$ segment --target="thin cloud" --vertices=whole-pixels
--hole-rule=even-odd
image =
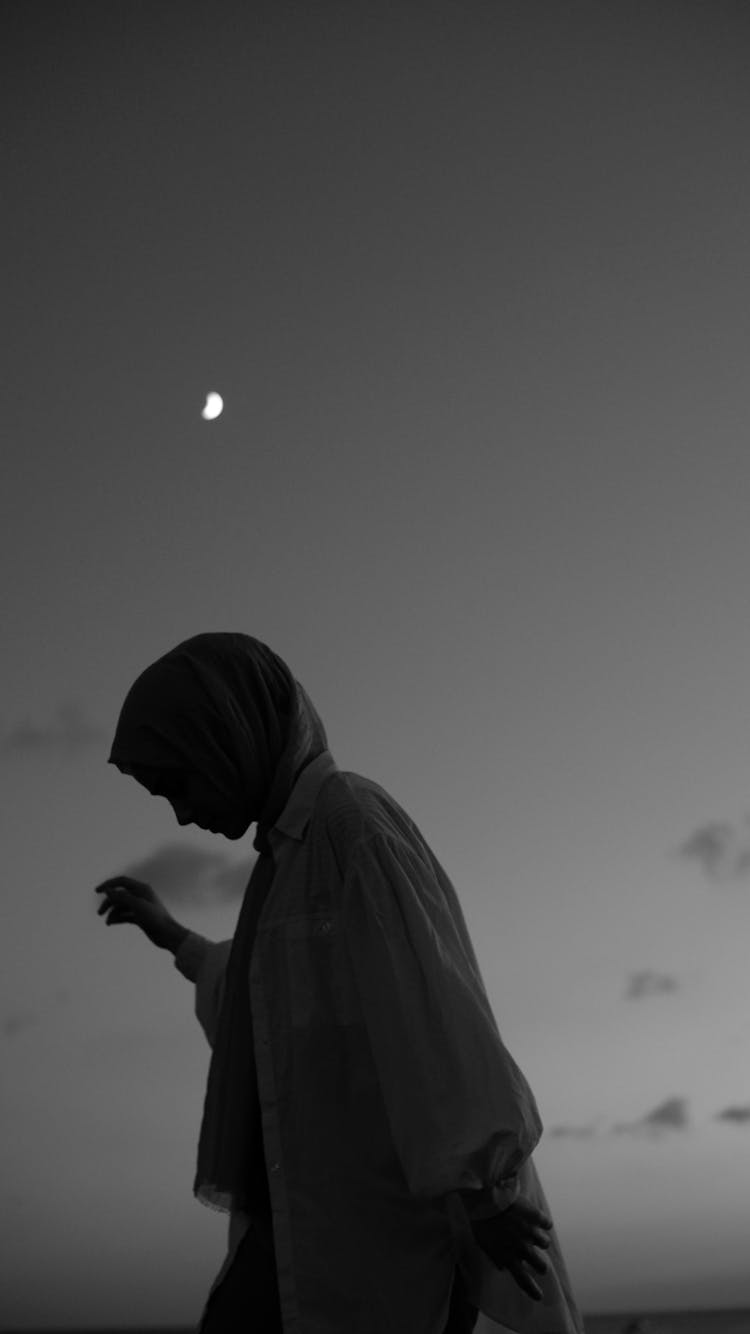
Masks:
[[[746,1125],[750,1126],[750,1104],[746,1105],[738,1105],[730,1106],[717,1113],[715,1120],[724,1121],[740,1125]]]
[[[640,999],[644,997],[671,993],[679,989],[679,983],[675,978],[669,975],[651,970],[640,970],[630,974],[625,999]]]
[[[585,1139],[593,1137],[597,1132],[594,1126],[582,1126],[561,1124],[550,1127],[546,1132],[547,1137],[562,1138],[566,1138]]]
[[[179,844],[164,845],[152,853],[111,872],[113,876],[120,873],[148,882],[168,905],[213,905],[236,901],[242,898],[257,854],[238,862],[230,862],[225,854]]]
[[[656,1135],[670,1131],[683,1131],[688,1128],[689,1122],[686,1099],[679,1097],[673,1097],[666,1100],[642,1118],[634,1122],[616,1124],[613,1128],[613,1133],[643,1134]]]
[[[750,872],[750,847],[737,855],[735,871],[737,878],[746,878]]]
[[[746,818],[745,827],[737,827],[726,821],[708,822],[696,830],[678,849],[678,856],[698,862],[707,877],[717,883],[747,878],[750,873],[750,822]]]
[[[5,1039],[15,1038],[20,1033],[39,1022],[39,1015],[30,1011],[11,1011],[5,1018],[0,1026],[0,1031]]]
[[[0,737],[0,751],[7,755],[57,753],[67,756],[104,742],[107,736],[104,729],[94,724],[87,718],[83,709],[73,701],[60,703],[52,720],[44,725],[34,722],[27,717],[3,731]]]
[[[7,1013],[0,1023],[0,1035],[7,1040],[13,1039],[30,1028],[37,1026],[44,1017],[45,1011],[55,1015],[59,1014],[60,1008],[68,1003],[71,994],[67,988],[61,988],[56,991],[53,999],[37,1011],[25,1010],[13,1010]]]

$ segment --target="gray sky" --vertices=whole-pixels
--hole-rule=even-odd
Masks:
[[[3,1173],[14,1221],[0,1260],[1,1319],[10,1326],[193,1323],[224,1253],[225,1220],[198,1205],[191,1191],[209,1051],[192,1011],[194,989],[138,934],[101,925],[92,886],[121,869],[148,877],[183,922],[215,940],[231,936],[253,848],[176,826],[170,809],[105,763],[120,704],[137,673],[181,639],[204,630],[241,630],[265,640],[286,660],[321,712],[337,763],[380,781],[414,817],[458,889],[502,1034],[536,1093],[546,1130],[536,1158],[584,1308],[750,1304],[746,1246],[750,1169],[750,804],[748,456],[750,25],[742,3],[285,3],[36,4],[5,5],[0,60],[4,336],[0,761],[6,878],[0,963],[0,1023],[8,1127]],[[226,411],[213,423],[200,418],[207,391],[222,393]]]

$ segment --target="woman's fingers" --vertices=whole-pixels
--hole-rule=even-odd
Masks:
[[[544,1232],[536,1228],[531,1235],[531,1239],[534,1245],[546,1249],[550,1247],[551,1241],[547,1232]]]
[[[513,1262],[507,1266],[509,1271],[517,1284],[524,1292],[534,1300],[538,1301],[542,1299],[543,1294],[541,1289],[532,1276],[525,1271],[521,1264],[517,1262]]]
[[[97,909],[97,913],[101,915],[107,912],[121,897],[123,891],[118,880],[114,880],[104,882],[95,888],[95,893],[103,896],[100,904]]]
[[[138,894],[149,888],[145,883],[128,876],[121,875],[109,878],[96,886],[95,893],[110,892],[113,890],[121,889],[127,892]]]
[[[106,924],[109,925],[131,919],[131,914],[123,902],[115,902],[105,901],[99,908],[99,913],[105,916]]]
[[[128,892],[113,885],[110,887],[99,887],[95,892],[104,894],[104,897],[98,907],[97,912],[100,914],[109,908],[113,907],[115,903],[124,901],[124,896]]]
[[[526,1248],[523,1255],[523,1260],[540,1274],[543,1275],[547,1272],[548,1267],[546,1261],[531,1248]]]
[[[107,879],[95,887],[95,893],[103,895],[103,899],[97,910],[98,915],[103,915],[112,907],[126,905],[132,910],[141,905],[155,904],[157,899],[151,886],[145,883],[128,876],[115,876]]]
[[[103,893],[103,898],[97,909],[97,915],[105,917],[106,926],[134,920],[132,911],[133,905],[127,890],[114,883],[107,886],[98,886],[96,892]]]

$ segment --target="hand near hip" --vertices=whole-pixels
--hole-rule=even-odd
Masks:
[[[513,1204],[492,1218],[471,1224],[476,1242],[498,1269],[507,1269],[521,1289],[534,1300],[542,1300],[542,1290],[527,1269],[532,1269],[542,1276],[547,1272],[547,1265],[539,1250],[548,1248],[550,1244],[548,1233],[553,1225],[551,1219],[520,1195]]]

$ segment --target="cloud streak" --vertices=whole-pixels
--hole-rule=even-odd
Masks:
[[[546,1132],[546,1135],[551,1138],[588,1139],[596,1135],[597,1131],[594,1125],[583,1125],[559,1124],[551,1126]]]
[[[643,1117],[633,1122],[619,1123],[612,1128],[614,1133],[659,1135],[665,1132],[684,1131],[688,1128],[689,1122],[686,1098],[672,1097],[667,1099]]]
[[[643,1116],[634,1121],[613,1123],[607,1130],[600,1131],[595,1123],[581,1124],[555,1124],[544,1131],[547,1137],[556,1139],[589,1140],[602,1134],[645,1136],[656,1138],[668,1132],[686,1132],[689,1127],[688,1105],[685,1097],[673,1096],[665,1100]]]
[[[0,1031],[5,1038],[10,1039],[14,1038],[25,1030],[38,1024],[40,1016],[35,1012],[17,1010],[8,1013],[0,1025]]]
[[[750,1104],[736,1105],[725,1108],[716,1114],[716,1120],[750,1127]]]
[[[691,1127],[688,1111],[688,1102],[684,1097],[674,1096],[665,1100],[636,1121],[615,1123],[603,1132],[595,1123],[583,1124],[555,1124],[545,1129],[545,1138],[587,1141],[603,1135],[628,1135],[651,1138],[656,1140],[669,1133],[687,1133]],[[732,1125],[750,1131],[750,1103],[727,1106],[714,1114],[711,1120]]]
[[[679,982],[672,976],[651,970],[642,970],[630,973],[625,999],[641,999],[646,997],[671,993],[679,989]]]
[[[711,821],[697,828],[678,849],[678,855],[685,859],[695,861],[699,864],[707,878],[718,883],[747,878],[750,873],[750,819],[746,818],[744,826],[735,826],[725,821]]]
[[[10,757],[25,754],[46,754],[53,753],[70,756],[93,746],[102,746],[109,736],[103,729],[88,720],[83,709],[73,701],[59,703],[52,721],[43,725],[33,722],[28,717],[0,732],[0,753]]]
[[[27,1030],[38,1026],[47,1013],[58,1014],[61,1007],[67,1004],[70,994],[66,988],[60,988],[55,994],[52,1000],[34,1011],[17,1009],[8,1012],[0,1022],[0,1035],[8,1040],[13,1039]]]

